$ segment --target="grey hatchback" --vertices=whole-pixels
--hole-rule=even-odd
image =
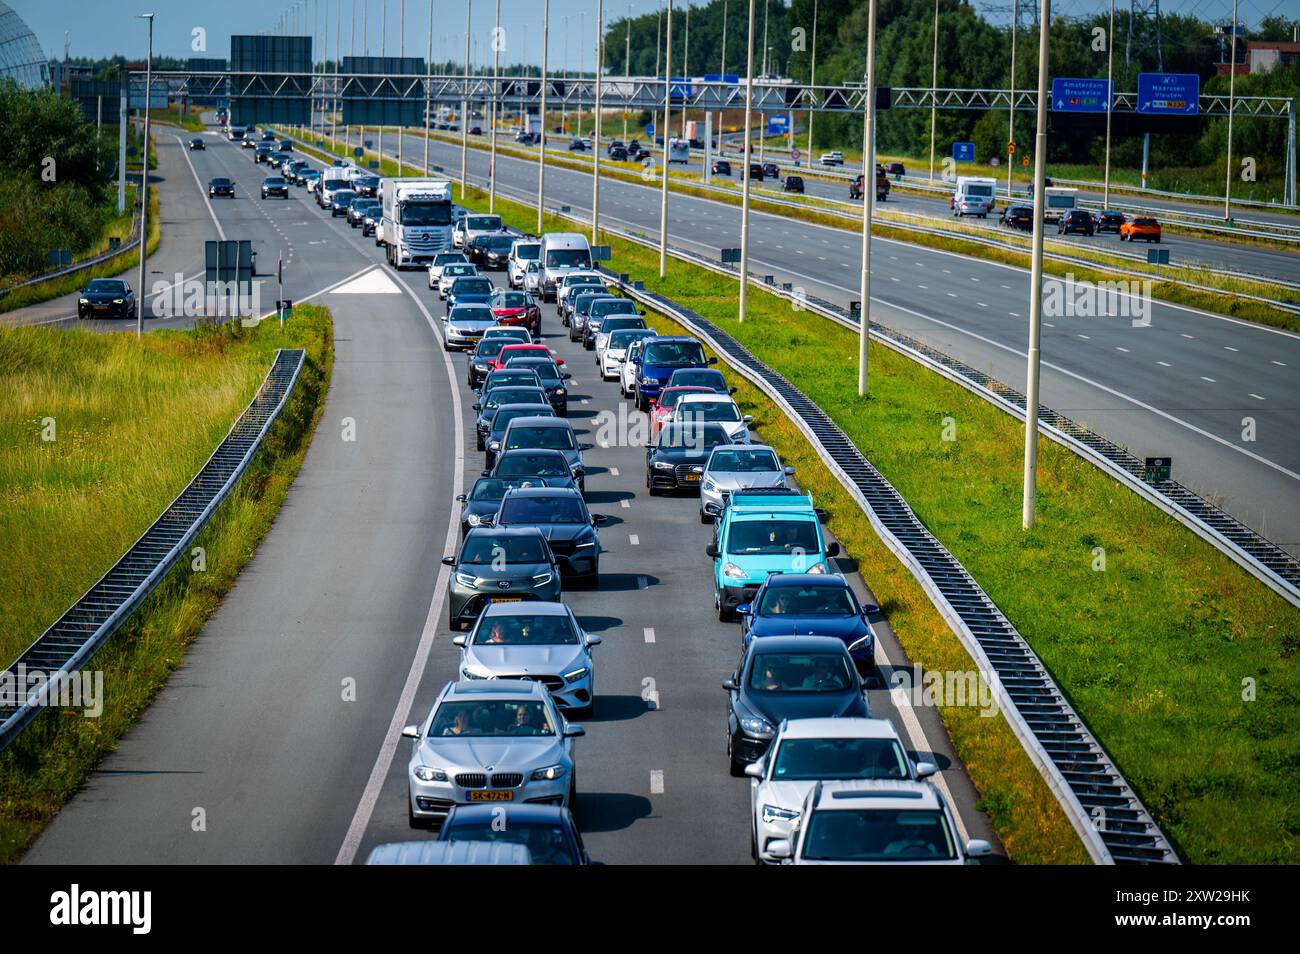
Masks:
[[[458,555],[445,556],[442,562],[453,569],[448,585],[449,624],[455,631],[475,621],[486,606],[497,603],[514,603],[526,600],[556,601],[560,598],[561,584],[559,567],[546,539],[538,529],[529,527],[491,528],[479,526],[472,529],[466,536]]]

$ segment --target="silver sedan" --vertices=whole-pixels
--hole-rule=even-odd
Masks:
[[[701,482],[700,499],[700,522],[707,523],[722,513],[731,494],[736,492],[755,488],[788,487],[788,477],[794,473],[794,468],[782,466],[776,452],[768,445],[746,444],[727,444],[714,447],[706,464]]]

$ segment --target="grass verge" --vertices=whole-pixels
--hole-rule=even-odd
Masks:
[[[333,363],[332,323],[327,308],[301,305],[283,331],[270,320],[253,329],[233,327],[153,332],[140,342],[132,336],[32,328],[0,329],[0,385],[12,397],[0,411],[0,561],[0,658],[7,664],[108,568],[186,485],[256,392],[279,347],[305,347],[308,356],[295,391],[242,480],[195,541],[207,552],[203,573],[179,564],[92,661],[104,680],[104,709],[98,719],[47,709],[0,757],[0,862],[13,863],[156,696],[271,525],[297,473],[323,406]],[[45,416],[55,418],[55,441],[40,439]],[[66,554],[64,561],[49,560],[50,553]]]

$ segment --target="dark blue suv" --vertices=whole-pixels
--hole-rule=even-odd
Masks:
[[[835,636],[844,643],[860,674],[867,675],[874,672],[875,635],[868,618],[878,607],[860,605],[847,580],[838,574],[772,574],[759,589],[751,603],[738,607],[741,620],[743,646],[747,648],[753,637],[784,636]]]
[[[647,413],[673,373],[682,368],[702,368],[716,363],[716,358],[706,358],[703,348],[699,341],[689,337],[664,337],[647,338],[642,346],[639,360],[637,364],[633,392],[637,408]]]

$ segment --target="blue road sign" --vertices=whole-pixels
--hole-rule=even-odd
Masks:
[[[645,135],[652,139],[655,135],[655,124],[652,122],[645,125]]]
[[[1197,115],[1199,106],[1200,79],[1199,74],[1140,73],[1138,77],[1138,113],[1150,114]]]
[[[702,80],[709,83],[726,83],[735,85],[739,83],[739,78],[738,74],[717,74],[707,73],[703,75]]]
[[[954,161],[963,162],[973,162],[975,159],[975,144],[972,142],[954,142],[952,145],[952,157]]]
[[[1110,96],[1110,82],[1103,79],[1075,78],[1054,78],[1052,82],[1051,105],[1053,111],[1062,112],[1096,112],[1105,113]]]
[[[789,132],[789,115],[772,115],[768,116],[767,127],[769,135],[783,135]]]

